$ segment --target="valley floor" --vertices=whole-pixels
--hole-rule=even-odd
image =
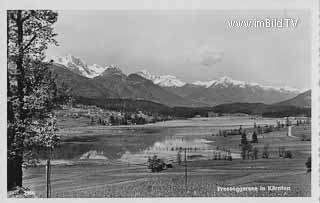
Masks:
[[[310,126],[300,126],[293,129],[293,137],[287,136],[286,131],[282,130],[264,134],[259,139],[259,143],[255,145],[261,150],[265,144],[270,144],[270,159],[247,160],[235,159],[231,161],[221,160],[196,160],[187,162],[187,182],[185,179],[185,167],[183,161],[181,165],[174,163],[172,168],[152,174],[145,164],[131,164],[122,162],[118,160],[107,160],[103,161],[91,160],[78,161],[74,163],[68,163],[52,166],[51,183],[52,197],[156,197],[188,197],[192,196],[207,197],[225,196],[229,197],[240,196],[311,196],[311,173],[306,172],[305,163],[311,152],[311,141],[302,141],[301,136],[306,134],[310,137],[311,133]],[[28,169],[24,172],[24,185],[37,193],[37,197],[45,197],[45,169],[42,165],[37,167]],[[234,148],[232,150],[239,150],[238,144],[240,140],[240,135],[228,136],[227,138],[211,136],[215,143],[222,147]],[[266,191],[248,191],[239,192],[233,191],[219,191],[218,188],[235,187],[266,187]],[[293,155],[293,159],[288,159],[278,158],[277,151],[279,146],[286,146],[286,150],[291,150]],[[276,186],[289,188],[289,190],[268,190],[268,186]]]

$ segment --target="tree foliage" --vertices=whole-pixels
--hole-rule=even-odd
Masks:
[[[58,143],[59,138],[56,134],[56,119],[52,112],[55,105],[56,88],[53,75],[50,70],[47,64],[43,62],[45,58],[45,51],[49,44],[57,44],[54,38],[57,34],[53,32],[53,25],[57,20],[58,13],[50,10],[9,10],[7,13],[7,102],[7,134],[8,140],[7,144],[8,166],[8,189],[18,186],[22,186],[22,166],[24,161],[31,153],[35,149],[52,149]]]
[[[254,143],[258,143],[258,140],[257,133],[254,131],[252,135],[252,141],[250,142]]]

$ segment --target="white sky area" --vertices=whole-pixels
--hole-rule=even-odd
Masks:
[[[192,82],[200,80],[205,81],[217,79],[223,76],[228,76],[234,79],[274,86],[287,86],[303,90],[310,88],[311,84],[311,16],[307,10],[217,10],[179,11],[169,10],[154,11],[142,10],[129,11],[121,10],[64,11],[59,11],[58,21],[54,26],[54,30],[58,33],[57,40],[61,46],[55,47],[51,46],[47,52],[48,56],[62,56],[69,54],[82,58],[89,64],[98,64],[104,66],[113,64],[118,66],[126,73],[131,73],[146,69],[153,74],[162,75],[167,74],[174,75],[186,82]],[[264,19],[267,18],[291,18],[299,20],[296,28],[229,28],[227,20],[243,20]]]

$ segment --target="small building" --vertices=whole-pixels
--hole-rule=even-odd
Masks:
[[[208,112],[208,117],[218,117],[220,115],[218,113],[212,112]]]

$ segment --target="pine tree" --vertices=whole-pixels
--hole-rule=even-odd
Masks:
[[[252,135],[252,143],[258,143],[258,140],[257,133],[254,131]]]
[[[258,157],[258,150],[255,146],[253,149],[253,159],[257,159]]]
[[[49,10],[9,10],[7,13],[7,50],[8,54],[7,63],[7,139],[7,168],[8,172],[7,177],[7,187],[9,190],[22,185],[22,168],[24,161],[29,158],[25,156],[32,154],[33,150],[45,149],[50,151],[59,141],[59,137],[55,134],[56,128],[56,120],[52,112],[55,105],[56,89],[54,77],[46,63],[42,63],[45,57],[44,52],[49,44],[58,44],[54,39],[56,35],[53,31],[53,25],[57,20],[57,13]]]
[[[262,154],[262,158],[264,158],[268,159],[269,157],[269,145],[267,144],[268,145],[264,145],[263,151]]]
[[[241,136],[241,145],[247,145],[248,141],[247,142],[247,137],[245,132],[243,132]]]
[[[181,164],[181,159],[182,161],[181,153],[180,149],[177,154],[177,161],[180,166]]]

